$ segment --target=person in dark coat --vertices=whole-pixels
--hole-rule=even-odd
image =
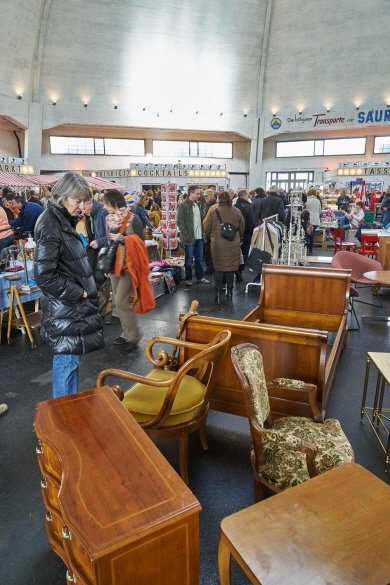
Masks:
[[[207,237],[210,239],[212,257],[214,269],[216,295],[215,298],[215,303],[219,305],[221,301],[224,280],[226,282],[227,288],[226,301],[232,300],[234,278],[234,274],[238,269],[240,258],[240,246],[245,228],[245,222],[242,214],[236,207],[232,206],[232,201],[228,192],[224,191],[218,194],[218,207],[211,211],[205,220],[205,229]],[[237,229],[234,240],[230,241],[221,237],[221,222],[217,214],[217,209],[223,223],[229,223],[235,226]]]
[[[269,190],[267,197],[262,200],[260,207],[260,219],[262,220],[277,214],[280,222],[284,224],[285,222],[285,215],[284,206],[283,202],[277,193],[278,189],[278,185],[272,185]]]
[[[149,227],[154,231],[154,227],[149,218],[148,214],[146,210],[146,206],[149,201],[148,195],[141,195],[137,203],[132,207],[131,211],[135,215],[141,220],[143,228]]]
[[[265,190],[259,187],[255,189],[255,194],[253,198],[252,199],[252,207],[255,219],[256,224],[257,226],[260,221],[260,210],[261,202],[266,196]]]
[[[29,231],[33,236],[36,223],[38,218],[44,211],[42,207],[36,203],[24,201],[23,197],[19,195],[14,197],[13,202],[16,208],[19,209],[19,213],[18,217],[10,222],[11,228],[17,228],[24,233]]]
[[[106,218],[108,213],[105,209],[103,204],[92,198],[84,205],[83,212],[87,237],[88,246],[85,248],[91,265],[98,290],[99,308],[101,314],[104,319],[109,299],[111,286],[110,279],[101,271],[97,269],[98,256],[101,249],[109,245],[106,227]]]
[[[52,380],[54,398],[78,392],[78,367],[81,355],[104,348],[103,322],[99,312],[97,288],[85,248],[75,227],[79,220],[78,216],[83,210],[84,203],[90,199],[91,194],[87,181],[75,172],[68,172],[57,182],[52,191],[52,199],[36,224],[35,237],[37,243],[34,260],[34,278],[42,293],[41,300],[41,334],[54,355]]]
[[[242,239],[241,250],[243,257],[243,263],[239,267],[238,273],[236,276],[238,280],[242,280],[242,275],[249,253],[253,231],[257,224],[255,218],[252,205],[249,201],[249,195],[247,190],[243,189],[238,191],[238,197],[235,205],[242,213],[245,223],[245,231]]]

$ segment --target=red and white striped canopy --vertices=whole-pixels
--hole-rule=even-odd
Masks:
[[[25,177],[21,177],[18,175],[10,173],[0,173],[0,186],[19,187],[35,187],[36,183],[27,176]]]
[[[116,189],[120,189],[125,188],[124,186],[99,177],[94,177],[84,176],[85,179],[91,187],[101,190]]]
[[[34,175],[30,175],[29,178],[39,185],[52,185],[56,183],[59,179],[60,177],[52,175],[40,175],[38,176]]]

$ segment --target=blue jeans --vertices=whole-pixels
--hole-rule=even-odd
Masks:
[[[73,394],[78,392],[78,368],[80,361],[80,355],[55,354],[53,360],[52,382],[53,394],[53,398],[57,398],[63,396]]]
[[[14,241],[14,234],[12,234],[4,238],[0,239],[0,250],[1,250],[12,245]]]
[[[341,227],[344,229],[344,233],[343,242],[345,239],[345,230],[351,228],[350,221],[346,215],[344,215],[344,216],[340,218],[338,222],[340,227]]]
[[[203,239],[197,239],[194,245],[185,245],[185,274],[186,280],[192,280],[192,268],[193,256],[195,259],[195,268],[196,278],[198,281],[203,278],[204,274],[202,263],[203,253]]]
[[[383,212],[382,221],[383,227],[387,227],[386,226],[390,221],[390,211],[385,211]]]

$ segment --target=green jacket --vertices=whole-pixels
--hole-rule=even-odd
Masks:
[[[183,246],[188,245],[194,245],[196,241],[194,236],[193,217],[193,205],[198,205],[197,203],[193,203],[190,199],[185,199],[178,207],[177,220],[177,224],[180,231],[180,241]],[[206,237],[205,232],[202,225],[202,235],[203,241],[207,241]]]

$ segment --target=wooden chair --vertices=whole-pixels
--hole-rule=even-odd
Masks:
[[[344,236],[344,232],[345,233],[343,228],[334,228],[334,254],[336,254],[336,252],[344,250],[349,251],[356,253],[357,245],[357,244],[352,243],[343,241]]]
[[[240,380],[244,394],[252,441],[252,451],[251,456],[255,479],[255,502],[261,501],[262,495],[262,486],[266,485],[273,491],[278,493],[289,487],[297,485],[332,468],[354,460],[352,448],[338,421],[332,418],[322,423],[321,415],[316,405],[316,387],[299,380],[277,379],[267,385],[264,374],[262,355],[255,344],[243,343],[231,349],[232,362]],[[301,392],[310,393],[313,419],[301,417],[286,417],[273,420],[270,410],[268,392],[269,386],[280,387],[280,399],[286,396],[289,400],[294,393],[298,401]],[[269,427],[263,426],[266,421]]]
[[[376,235],[361,235],[361,242],[362,246],[359,252],[360,255],[372,257],[377,258],[379,251],[379,237]]]
[[[107,377],[111,376],[135,382],[124,394],[122,402],[151,439],[159,439],[179,437],[180,471],[183,481],[188,485],[187,456],[189,434],[199,428],[202,446],[206,451],[208,447],[205,438],[205,430],[209,407],[209,398],[215,382],[219,362],[226,354],[231,334],[227,329],[216,334],[208,344],[193,343],[164,337],[154,337],[146,344],[145,351],[147,357],[154,367],[145,377],[133,373],[115,369],[107,369],[100,373],[97,379],[97,387],[104,386]],[[169,368],[177,367],[176,358],[176,348],[198,352],[179,366],[176,372]],[[157,351],[157,359],[153,354],[153,348],[157,344],[174,346],[171,356],[163,349]]]

